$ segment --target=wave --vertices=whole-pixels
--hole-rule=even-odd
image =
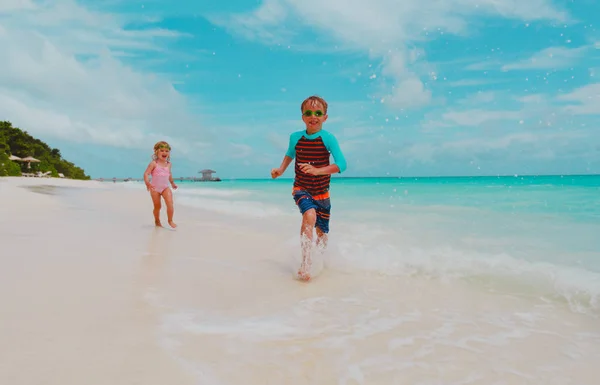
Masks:
[[[262,218],[282,216],[290,216],[290,212],[282,209],[277,206],[255,201],[247,200],[205,199],[207,198],[199,199],[183,196],[185,197],[178,197],[178,203],[189,207],[193,207],[222,214],[236,216]]]
[[[200,188],[196,187],[189,187],[185,185],[179,185],[177,190],[174,191],[174,194],[186,196],[230,197],[250,196],[254,193],[250,190],[236,189],[230,189],[224,190],[216,188],[204,187]],[[146,188],[143,182],[133,181],[128,181],[117,184],[123,187],[129,189],[145,190]]]
[[[521,295],[535,296],[545,301],[563,302],[576,312],[600,315],[600,273],[581,265],[575,262],[584,258],[592,265],[597,258],[591,254],[581,258],[574,248],[582,245],[591,248],[593,228],[577,226],[556,215],[550,221],[547,213],[543,224],[537,216],[516,216],[512,213],[491,212],[483,207],[465,207],[435,204],[407,206],[396,212],[384,207],[383,203],[370,201],[356,207],[356,198],[336,201],[335,221],[331,224],[333,232],[327,254],[326,266],[331,269],[352,274],[366,273],[393,276],[422,276],[444,280],[453,279],[466,280],[483,290],[493,290]],[[283,220],[300,224],[300,216],[292,201],[280,196],[267,200],[251,190],[195,187],[178,189],[176,199],[178,204],[223,214],[231,218],[222,218],[231,226],[237,226],[236,218],[271,218],[269,222],[261,225],[264,231],[280,232],[284,227]],[[283,238],[291,237],[290,250],[297,251],[295,235],[285,234]],[[142,183],[132,183],[132,188],[144,188]],[[559,234],[561,239],[555,241],[552,237]],[[576,241],[564,243],[571,238]]]
[[[572,311],[600,317],[600,274],[577,266],[570,266],[546,262],[533,262],[511,256],[508,252],[494,253],[464,249],[452,246],[434,246],[414,244],[409,246],[400,246],[380,240],[376,241],[360,242],[348,236],[331,243],[327,253],[326,266],[331,269],[352,274],[363,273],[393,276],[419,276],[444,280],[462,279],[483,289],[538,297],[545,301],[563,302],[569,306]]]

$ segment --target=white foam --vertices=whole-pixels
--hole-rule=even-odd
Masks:
[[[177,191],[182,194],[191,196],[214,197],[239,197],[249,196],[253,193],[248,190],[237,190],[233,189],[229,190],[223,190],[212,188],[191,188],[187,186],[183,185],[182,187],[181,184]]]
[[[178,189],[174,191],[180,194],[189,196],[214,197],[233,197],[250,196],[253,191],[240,189],[222,189],[206,187],[201,187],[182,183],[178,184],[177,180],[174,181],[178,185]],[[124,182],[120,182],[113,185],[116,187],[120,187],[129,189],[146,190],[146,186],[143,182],[135,181],[128,181]]]
[[[190,351],[192,344],[208,344],[215,363],[213,368],[222,383],[234,382],[235,373],[247,373],[247,383],[258,383],[264,379],[282,375],[290,384],[311,383],[394,383],[400,376],[408,383],[430,383],[434,380],[447,384],[510,382],[509,378],[535,378],[543,382],[589,378],[596,371],[594,363],[600,356],[592,341],[600,342],[600,332],[585,336],[578,332],[575,325],[550,317],[556,309],[538,309],[533,312],[511,311],[511,302],[496,301],[494,305],[485,305],[490,295],[470,293],[462,301],[456,302],[456,286],[447,286],[447,295],[454,300],[432,297],[433,292],[420,286],[421,301],[403,297],[393,301],[381,291],[377,297],[357,290],[354,297],[315,296],[284,304],[277,304],[253,312],[261,315],[229,316],[215,311],[191,310],[165,315],[161,329],[165,336],[177,340],[183,347],[178,351]],[[575,367],[563,366],[561,373],[551,373],[542,366],[557,362],[564,354],[578,360]],[[188,356],[188,362],[198,362],[199,367],[205,364]],[[255,371],[256,367],[265,367],[266,371]],[[277,372],[270,372],[269,367],[278,367]],[[527,304],[523,303],[518,307],[527,308]]]
[[[182,195],[178,197],[177,203],[186,206],[199,208],[205,210],[227,215],[234,216],[261,218],[284,216],[290,216],[290,212],[282,209],[276,206],[254,201],[233,200],[227,200],[207,198],[191,198]]]
[[[443,280],[460,279],[474,280],[482,287],[493,287],[499,290],[523,290],[525,294],[565,300],[573,311],[600,313],[600,274],[577,265],[567,265],[566,262],[578,259],[574,250],[567,258],[546,239],[556,233],[556,225],[551,223],[542,225],[537,217],[520,217],[524,222],[516,224],[512,214],[488,213],[482,208],[464,208],[456,206],[438,205],[422,207],[406,206],[398,210],[374,210],[378,203],[367,203],[353,210],[347,208],[351,204],[343,199],[334,204],[331,224],[332,234],[324,265],[334,270],[350,273],[372,273],[384,275],[423,275]],[[273,236],[290,240],[288,246],[295,264],[299,263],[299,246],[294,228],[292,235],[280,233],[282,228],[291,229],[299,225],[301,218],[290,196],[273,196],[269,201],[244,189],[219,190],[212,188],[192,187],[178,191],[177,204],[198,208],[225,215],[224,221],[234,223],[240,218],[261,218],[270,220],[260,226],[273,232]],[[575,243],[588,244],[594,228],[573,226],[575,234],[586,237],[576,239]],[[533,225],[540,238],[535,238],[525,233]],[[321,269],[321,260],[317,259],[315,274]],[[206,196],[217,191],[223,194],[217,197]],[[588,255],[587,260],[593,262],[594,258]],[[497,231],[502,228],[506,229],[503,234]]]
[[[345,237],[336,241],[331,240],[326,263],[329,268],[350,273],[366,272],[384,275],[401,276],[419,275],[441,279],[471,279],[478,280],[498,289],[511,291],[516,288],[524,290],[526,294],[563,298],[573,311],[600,315],[600,274],[572,266],[563,266],[545,262],[531,262],[515,258],[506,253],[492,253],[478,252],[471,250],[457,249],[451,246],[432,246],[426,247],[404,246],[373,242],[365,243]]]

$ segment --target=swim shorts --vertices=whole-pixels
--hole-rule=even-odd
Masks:
[[[331,210],[330,198],[320,199],[314,199],[311,194],[304,190],[298,190],[293,193],[294,199],[301,213],[302,214],[311,209],[315,209],[316,213],[316,220],[315,227],[318,227],[323,233],[327,234],[329,231],[330,209]]]

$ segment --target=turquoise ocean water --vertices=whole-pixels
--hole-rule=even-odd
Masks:
[[[332,205],[329,248],[321,258],[325,268],[311,284],[296,284],[290,277],[299,265],[299,230],[301,217],[291,196],[292,180],[230,180],[217,183],[183,182],[175,193],[176,215],[187,209],[186,221],[214,221],[216,226],[246,236],[230,240],[241,252],[235,266],[248,272],[248,278],[269,289],[255,296],[248,285],[245,293],[236,293],[235,314],[214,304],[233,295],[235,285],[224,270],[218,284],[208,283],[205,290],[216,290],[210,306],[178,306],[176,300],[154,291],[156,309],[169,309],[161,320],[160,339],[171,355],[199,374],[199,383],[216,384],[246,383],[351,384],[597,384],[600,350],[600,176],[504,177],[438,178],[333,178],[331,187]],[[197,258],[201,251],[187,247],[169,259]],[[121,185],[146,194],[144,184],[131,182]],[[272,277],[274,264],[282,279],[276,283],[264,281],[263,277]],[[215,248],[206,259],[218,264],[222,258]],[[209,357],[193,356],[213,343]],[[197,265],[190,265],[192,278],[199,274]],[[218,296],[219,284],[228,289]],[[181,230],[192,223],[178,222]],[[181,237],[185,232],[163,233]]]
[[[500,289],[513,290],[517,288],[531,294],[566,302],[573,310],[600,315],[600,176],[506,176],[501,177],[361,178],[332,178],[331,193],[332,198],[331,245],[333,252],[331,267],[353,273],[366,272],[387,275],[424,275],[445,278],[452,277],[471,280]],[[273,180],[227,180],[215,183],[183,182],[175,195],[176,205],[197,207],[229,216],[259,221],[266,231],[281,231],[282,224],[299,226],[300,217],[291,196],[292,178]],[[286,237],[294,237],[297,233],[292,232]]]

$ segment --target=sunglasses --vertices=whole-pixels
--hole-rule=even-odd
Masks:
[[[161,149],[168,149],[169,151],[171,150],[170,146],[166,145],[162,144],[164,145],[159,145],[158,148]]]
[[[313,116],[320,117],[324,116],[324,112],[321,110],[311,111],[313,110],[306,110],[303,114],[303,116],[309,117],[315,115]]]

